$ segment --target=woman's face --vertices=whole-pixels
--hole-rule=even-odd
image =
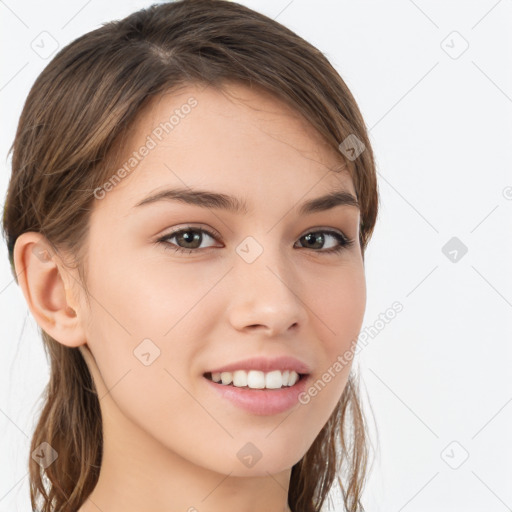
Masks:
[[[163,95],[147,109],[133,130],[110,183],[97,191],[88,240],[87,268],[90,310],[81,297],[81,321],[88,344],[109,394],[101,399],[105,438],[121,439],[128,428],[133,451],[151,441],[195,465],[235,476],[275,474],[293,466],[307,451],[333,411],[347,383],[351,364],[335,365],[347,350],[353,350],[363,319],[366,298],[363,260],[359,240],[360,215],[356,204],[324,202],[309,212],[301,211],[306,202],[334,192],[356,193],[347,171],[340,172],[341,155],[326,146],[310,126],[285,105],[264,92],[230,84],[229,95],[212,88],[190,86],[177,93]],[[254,356],[269,359],[283,356],[294,357],[308,367],[307,386],[287,388],[305,391],[300,402],[292,392],[293,404],[280,407],[272,393],[285,394],[277,389],[244,391],[259,397],[259,404],[242,407],[218,391],[228,386],[210,382],[203,374]],[[180,189],[189,198],[148,201],[151,196],[172,189]],[[354,241],[345,248],[336,234]],[[225,207],[236,203],[246,206],[239,211]],[[306,392],[317,381],[315,397]],[[209,191],[210,196],[192,195],[197,191]]]

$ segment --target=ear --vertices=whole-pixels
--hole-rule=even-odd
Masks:
[[[87,342],[79,317],[79,308],[74,302],[72,291],[72,285],[76,279],[64,265],[47,240],[40,232],[25,232],[18,237],[15,244],[13,258],[18,281],[23,293],[30,311],[41,328],[53,338],[64,345],[71,347],[77,347]]]

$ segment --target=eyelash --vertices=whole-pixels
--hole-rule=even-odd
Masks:
[[[164,236],[157,240],[157,243],[163,244],[165,250],[170,250],[176,253],[187,253],[200,252],[206,249],[188,249],[182,248],[172,243],[168,242],[168,240],[184,232],[201,232],[206,234],[215,240],[220,236],[211,232],[207,229],[191,227],[187,227],[175,231]],[[299,238],[302,238],[309,234],[313,234],[322,233],[330,235],[337,239],[341,243],[337,247],[326,250],[317,250],[313,249],[313,251],[330,255],[336,255],[352,246],[355,241],[335,231],[324,229],[319,229],[321,230],[309,231]],[[304,249],[308,249],[306,246]]]

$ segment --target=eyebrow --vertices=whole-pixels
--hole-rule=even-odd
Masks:
[[[222,193],[202,190],[195,190],[188,188],[175,188],[173,189],[166,189],[149,196],[137,203],[134,207],[137,207],[162,201],[178,201],[205,208],[222,209],[237,214],[247,214],[249,210],[245,201],[233,196]],[[301,204],[299,211],[300,215],[313,213],[328,210],[341,205],[355,207],[360,209],[359,201],[349,192],[344,190],[339,190],[307,201]]]

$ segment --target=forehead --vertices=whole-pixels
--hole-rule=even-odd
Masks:
[[[134,204],[144,193],[165,185],[205,188],[220,188],[236,192],[243,188],[250,199],[267,198],[285,191],[294,201],[315,187],[319,192],[343,188],[355,194],[353,184],[342,158],[300,114],[275,96],[259,87],[252,89],[232,82],[221,89],[195,84],[156,97],[147,105],[130,127],[116,163],[116,169],[125,168],[124,176],[108,193],[110,200],[127,201]]]

